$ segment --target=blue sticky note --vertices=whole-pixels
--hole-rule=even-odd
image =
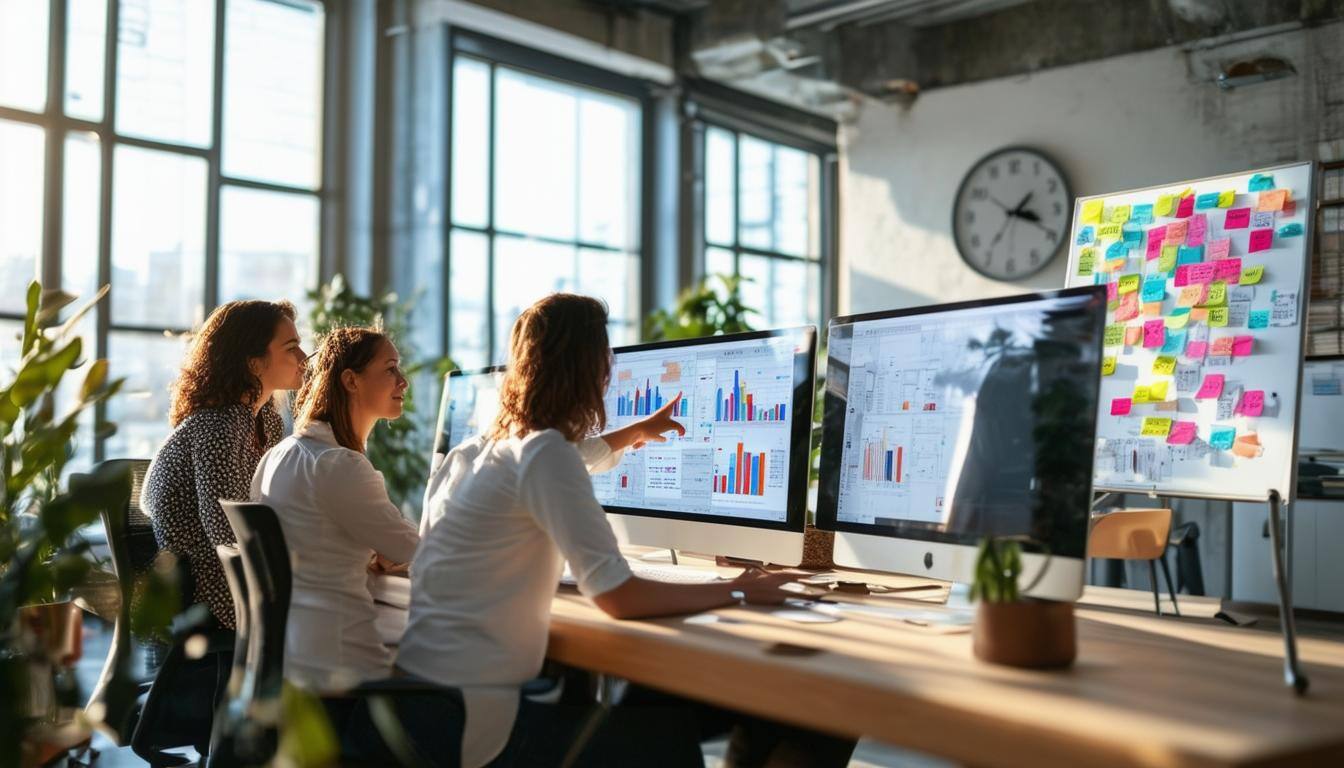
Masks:
[[[1186,329],[1175,330],[1167,329],[1160,354],[1165,355],[1183,355],[1185,349],[1188,330]]]
[[[1259,309],[1249,311],[1248,324],[1248,328],[1253,329],[1260,329],[1267,328],[1269,325],[1271,310],[1267,309]]]
[[[1123,241],[1117,241],[1109,246],[1104,257],[1108,260],[1115,259],[1127,259],[1129,255],[1129,246]]]
[[[1196,198],[1195,205],[1196,210],[1203,210],[1217,207],[1218,203],[1219,193],[1215,192],[1198,195]]]
[[[1137,204],[1132,206],[1130,221],[1140,225],[1151,224],[1153,220],[1153,204]]]
[[[1304,231],[1302,224],[1294,222],[1282,226],[1278,228],[1277,233],[1278,237],[1292,237],[1301,236]]]
[[[1213,426],[1209,440],[1210,447],[1219,450],[1230,450],[1233,445],[1236,432],[1235,427]]]
[[[1275,188],[1275,184],[1273,176],[1268,174],[1254,174],[1249,181],[1248,191],[1255,192],[1271,190]]]
[[[1126,223],[1122,228],[1122,241],[1135,247],[1142,242],[1143,234],[1143,228],[1136,224]]]
[[[1204,259],[1204,245],[1197,246],[1181,246],[1178,248],[1177,261],[1177,265],[1182,265],[1194,263],[1201,263]]]
[[[1153,274],[1145,277],[1142,287],[1141,294],[1141,303],[1161,302],[1165,297],[1166,291],[1166,275],[1162,274]]]
[[[1079,232],[1076,238],[1076,244],[1081,245],[1089,244],[1093,242],[1095,238],[1095,232],[1094,227],[1089,225],[1082,228]]]

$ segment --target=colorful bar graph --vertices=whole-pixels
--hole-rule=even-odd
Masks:
[[[734,382],[732,387],[726,394],[722,387],[718,388],[716,393],[715,420],[728,422],[745,421],[784,421],[787,415],[785,404],[776,404],[765,407],[758,407],[755,401],[754,394],[747,390],[745,383],[741,380],[739,371],[734,371]]]
[[[864,480],[871,481],[901,483],[903,478],[903,447],[887,448],[885,435],[881,443],[872,442],[865,445],[862,476]]]
[[[644,389],[635,389],[628,393],[624,393],[618,396],[616,406],[617,416],[646,416],[663,407],[669,400],[663,396],[659,387],[652,385],[647,379]],[[689,416],[690,405],[689,399],[683,396],[676,409],[671,415],[681,417]],[[672,399],[677,395],[673,394]]]
[[[715,492],[726,494],[763,496],[765,491],[766,456],[764,452],[752,453],[744,452],[744,446],[739,441],[734,454],[730,454],[726,472],[717,467],[711,486]]]

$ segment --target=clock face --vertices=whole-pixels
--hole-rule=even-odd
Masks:
[[[1062,172],[1050,159],[1032,149],[1006,148],[989,155],[974,166],[962,181],[954,203],[953,233],[960,255],[969,266],[988,277],[1003,280],[1021,279],[1042,270],[1058,253],[1068,232],[1072,208],[1071,194]]]

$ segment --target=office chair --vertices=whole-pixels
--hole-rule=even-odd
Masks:
[[[1172,526],[1172,511],[1168,509],[1132,509],[1120,510],[1093,516],[1091,529],[1088,535],[1088,557],[1148,561],[1156,614],[1161,615],[1156,566],[1160,563],[1176,614],[1180,615],[1172,580],[1164,557]]]

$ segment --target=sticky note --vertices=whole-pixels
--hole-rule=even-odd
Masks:
[[[1218,194],[1217,208],[1230,208],[1234,203],[1236,194],[1234,190],[1226,190]]]
[[[1140,308],[1139,307],[1138,295],[1135,291],[1134,293],[1123,294],[1120,299],[1120,303],[1116,310],[1115,320],[1120,321],[1132,320],[1138,316]]]
[[[1140,279],[1140,275],[1136,274],[1123,275],[1118,282],[1118,292],[1121,294],[1130,293],[1139,289]]]
[[[1177,265],[1180,246],[1172,244],[1161,246],[1160,257],[1157,267],[1160,272],[1166,273],[1170,273]]]
[[[1110,411],[1111,415],[1128,415],[1131,411],[1132,402],[1131,398],[1114,398],[1111,402],[1111,407]]]
[[[1303,235],[1304,229],[1301,223],[1294,222],[1281,226],[1277,231],[1278,237],[1297,237]]]
[[[1084,202],[1082,206],[1081,221],[1085,224],[1099,224],[1101,221],[1101,217],[1104,205],[1104,200],[1098,199]]]
[[[1209,443],[1212,448],[1219,450],[1228,450],[1232,448],[1236,432],[1235,427],[1219,426],[1214,426],[1211,431]]]
[[[1226,327],[1228,323],[1228,317],[1229,313],[1227,307],[1223,306],[1219,307],[1208,307],[1208,318],[1207,322],[1210,327]],[[1215,348],[1215,355],[1217,353]]]
[[[1127,244],[1122,241],[1118,241],[1111,244],[1106,251],[1106,259],[1109,261],[1118,259],[1121,260],[1127,259],[1129,255],[1129,248]]]
[[[1139,385],[1134,388],[1131,398],[1132,402],[1136,404],[1146,403],[1150,401],[1150,388],[1146,385]]]
[[[1149,399],[1153,402],[1161,402],[1166,400],[1169,386],[1168,381],[1158,381],[1149,385]]]
[[[1235,284],[1240,282],[1242,262],[1240,258],[1228,258],[1211,262],[1215,267],[1215,278],[1222,281]]]
[[[1252,353],[1254,341],[1254,337],[1250,335],[1240,335],[1233,338],[1232,353],[1233,357],[1243,357],[1248,356]]]
[[[1228,210],[1225,216],[1224,223],[1224,229],[1241,229],[1245,228],[1249,225],[1250,217],[1250,208],[1237,208]]]
[[[1177,204],[1176,215],[1177,218],[1187,218],[1193,214],[1195,200],[1193,196],[1185,196],[1180,199]]]
[[[1138,226],[1131,223],[1126,223],[1122,228],[1121,240],[1132,248],[1137,246],[1143,240],[1143,230]]]
[[[1181,289],[1177,298],[1177,307],[1192,307],[1203,303],[1207,295],[1207,285],[1201,284],[1189,285]]]
[[[1204,248],[1201,244],[1197,246],[1178,246],[1177,265],[1200,263],[1204,260]]]
[[[1148,317],[1159,317],[1162,313],[1162,302],[1158,301],[1154,302],[1141,303],[1142,310],[1142,314]]]
[[[1158,356],[1154,361],[1151,372],[1155,375],[1170,375],[1174,374],[1176,363],[1176,358],[1172,356]]]
[[[1179,445],[1186,445],[1191,443],[1197,437],[1197,426],[1196,422],[1190,421],[1177,421],[1172,424],[1167,440],[1168,444]]]
[[[1160,302],[1164,300],[1166,291],[1166,276],[1161,274],[1153,274],[1145,277],[1143,282],[1140,300],[1145,303],[1154,302]]]
[[[1126,346],[1133,346],[1139,343],[1142,333],[1142,327],[1138,325],[1125,326],[1124,342]]]
[[[1257,229],[1262,228],[1269,228],[1273,226],[1275,213],[1271,212],[1253,212],[1251,215],[1250,226]]]
[[[1244,286],[1258,284],[1261,280],[1264,273],[1264,265],[1256,265],[1243,268],[1240,278],[1240,284]]]
[[[1245,416],[1252,417],[1258,417],[1262,415],[1264,404],[1264,390],[1247,390],[1243,394],[1237,409],[1238,412]]]
[[[1220,193],[1216,192],[1197,195],[1195,202],[1195,210],[1202,210],[1217,207]]]
[[[1145,258],[1149,261],[1156,259],[1160,256],[1163,245],[1162,239],[1153,235],[1154,230],[1149,232],[1145,250]]]
[[[1116,364],[1116,356],[1105,356],[1102,360],[1102,376],[1109,376],[1114,373]]]
[[[1175,310],[1164,319],[1168,330],[1168,341],[1173,337],[1171,331],[1183,329],[1187,326],[1190,318],[1190,314],[1188,309],[1182,310]]]
[[[1092,243],[1095,238],[1095,229],[1091,226],[1084,226],[1079,231],[1075,240],[1075,244],[1080,245],[1084,245]]]
[[[1189,221],[1177,221],[1169,223],[1166,227],[1164,235],[1164,243],[1171,244],[1184,244],[1188,233]]]
[[[1203,358],[1207,352],[1208,344],[1206,341],[1190,341],[1186,347],[1185,356],[1190,359],[1198,360]]]
[[[1209,284],[1208,295],[1203,304],[1208,307],[1217,307],[1225,305],[1227,301],[1227,287],[1224,281],[1218,280]]]
[[[1208,315],[1208,309],[1203,307],[1196,307],[1190,309],[1190,320],[1197,322],[1206,322]]]
[[[1103,260],[1099,270],[1105,273],[1112,273],[1117,272],[1124,268],[1127,262],[1126,258],[1113,259]]]
[[[1211,263],[1206,262],[1177,266],[1174,286],[1181,287],[1192,284],[1200,284],[1212,282],[1216,274],[1216,267]]]
[[[1212,261],[1227,258],[1230,254],[1230,248],[1231,242],[1230,238],[1221,238],[1207,241],[1205,255],[1206,259]]]
[[[1210,356],[1216,357],[1231,356],[1233,339],[1232,337],[1221,337],[1213,340],[1210,349]]]
[[[1286,218],[1292,218],[1296,212],[1296,201],[1287,198],[1280,213]]]
[[[1117,205],[1112,208],[1110,214],[1109,219],[1110,223],[1119,224],[1123,224],[1129,221],[1130,217],[1130,205]]]
[[[1112,309],[1118,306],[1118,292],[1119,284],[1116,282],[1109,282],[1105,284],[1108,302],[1108,308]]]
[[[1275,185],[1273,174],[1263,174],[1257,173],[1252,176],[1248,184],[1248,192],[1261,192],[1274,189]]]
[[[1272,246],[1274,230],[1266,227],[1265,229],[1256,229],[1251,231],[1248,252],[1253,253],[1270,249]]]
[[[1155,320],[1146,321],[1143,326],[1144,335],[1143,346],[1146,348],[1161,347],[1165,340],[1165,321],[1159,319]]]
[[[1208,229],[1207,215],[1201,213],[1194,216],[1189,220],[1189,224],[1187,236],[1187,245],[1194,246],[1200,246],[1204,244]]]
[[[1161,216],[1170,216],[1173,212],[1173,208],[1175,200],[1174,196],[1169,194],[1163,194],[1158,197],[1154,210],[1156,215]]]
[[[1256,209],[1257,212],[1274,212],[1281,211],[1284,203],[1287,198],[1287,190],[1281,189],[1263,191],[1259,193]]]
[[[1216,399],[1221,395],[1225,381],[1225,376],[1222,374],[1208,374],[1205,377],[1199,389],[1195,395],[1195,399]]]
[[[1103,346],[1110,347],[1120,346],[1124,343],[1125,333],[1125,325],[1118,323],[1105,325],[1103,336]]]
[[[1238,456],[1244,458],[1256,458],[1262,455],[1264,450],[1263,446],[1259,443],[1258,436],[1253,433],[1236,437],[1232,449],[1233,453]]]
[[[1096,250],[1093,248],[1082,248],[1079,253],[1078,269],[1077,272],[1078,276],[1089,276],[1093,274]]]
[[[1137,204],[1132,206],[1130,221],[1140,224],[1150,224],[1153,220],[1153,204]]]
[[[1166,437],[1171,429],[1173,419],[1165,417],[1157,417],[1149,416],[1144,418],[1142,424],[1141,435],[1145,437]]]
[[[1163,346],[1160,348],[1160,353],[1165,356],[1179,355],[1183,354],[1186,343],[1187,335],[1187,331],[1183,329],[1172,329],[1170,323],[1173,318],[1167,318],[1168,328]],[[1173,367],[1175,362],[1173,359]]]
[[[1098,226],[1097,231],[1097,236],[1098,240],[1105,239],[1117,239],[1121,236],[1122,228],[1120,224],[1106,223]]]
[[[1261,329],[1269,327],[1270,313],[1270,309],[1260,309],[1258,310],[1251,310],[1249,314],[1248,327],[1251,329]]]

